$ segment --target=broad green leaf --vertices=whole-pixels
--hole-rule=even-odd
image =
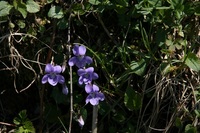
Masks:
[[[181,128],[180,127],[182,126],[182,122],[180,118],[178,116],[175,121],[176,128],[177,127]]]
[[[195,15],[200,16],[200,3],[198,3],[197,5],[196,3],[195,11]]]
[[[162,74],[165,75],[170,72],[170,64],[166,63],[161,63],[160,65],[160,69]]]
[[[0,1],[0,17],[9,15],[10,10],[14,7],[7,2],[5,1]]]
[[[26,25],[24,21],[23,20],[19,20],[18,19],[17,24],[21,29],[25,28]]]
[[[143,58],[142,60],[138,62],[132,61],[130,65],[131,72],[132,72],[140,76],[142,76],[143,75],[146,68],[146,62]]]
[[[48,4],[53,2],[55,0],[47,0],[47,2]]]
[[[53,97],[57,104],[64,103],[68,102],[67,101],[66,95],[65,95],[60,91],[59,90],[57,87],[53,89],[52,92],[51,96]]]
[[[21,110],[17,117],[15,117],[13,121],[17,126],[15,130],[13,131],[16,133],[35,133],[35,129],[32,123],[27,117],[27,115],[26,110],[22,110],[22,112]]]
[[[140,108],[142,104],[141,96],[138,94],[140,93],[138,93],[131,88],[127,88],[124,96],[124,103],[126,107],[130,110],[135,110],[140,109]]]
[[[128,1],[126,0],[116,0],[115,2],[124,7],[128,6]]]
[[[125,121],[126,119],[125,115],[123,111],[118,111],[116,112],[115,112],[112,118],[114,120],[117,122],[120,122],[121,123]]]
[[[193,53],[188,53],[187,57],[186,58],[185,63],[187,66],[195,71],[198,71],[196,72],[200,71],[200,61],[198,57]]]
[[[15,117],[13,121],[14,124],[19,125],[20,125],[20,120],[21,122],[20,118],[16,117]]]
[[[61,114],[61,110],[57,108],[59,107],[57,106],[56,105],[52,103],[47,103],[49,104],[46,104],[44,113],[45,115],[45,120],[50,123],[54,123],[58,121],[58,118]]]
[[[58,21],[57,25],[59,29],[66,29],[68,26],[68,20],[66,18],[62,18],[62,19]]]
[[[72,7],[72,11],[73,9],[74,14],[79,15],[84,15],[86,13],[85,8],[84,10],[82,4],[78,3],[76,5],[75,3]]]
[[[126,15],[124,15],[127,10],[127,8],[121,5],[116,5],[115,10],[118,14],[123,14],[124,16]],[[127,17],[128,16],[126,16],[126,17]]]
[[[28,0],[26,4],[27,10],[29,13],[35,13],[39,11],[40,9],[40,8],[39,4],[32,0]]]
[[[21,0],[14,0],[13,3],[14,6],[16,10],[17,10],[21,13],[24,18],[26,18],[27,14],[26,4]]]
[[[51,7],[48,13],[48,17],[50,17],[60,19],[64,17],[64,14],[62,8],[59,6],[55,6]]]
[[[168,38],[165,42],[166,45],[169,46],[173,45],[173,41],[169,39],[168,41]]]
[[[156,42],[160,47],[164,45],[167,35],[167,34],[166,30],[160,27],[158,27],[156,34],[155,42],[156,40]]]
[[[89,3],[93,5],[97,5],[101,3],[99,0],[89,0]]]
[[[31,121],[29,120],[27,120],[24,124],[23,126],[24,132],[31,133],[35,133],[35,129]]]
[[[81,108],[80,113],[83,118],[84,121],[86,121],[88,114],[86,109],[85,108]]]
[[[187,124],[185,128],[185,133],[197,133],[197,128],[190,124]]]
[[[27,112],[26,110],[22,110],[21,112],[20,110],[19,117],[22,119],[26,119],[27,117],[26,111]]]

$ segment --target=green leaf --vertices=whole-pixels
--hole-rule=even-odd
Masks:
[[[32,0],[28,0],[26,4],[27,10],[29,13],[35,13],[39,11],[40,9],[40,8],[39,4]]]
[[[181,120],[178,116],[175,121],[175,123],[176,127],[177,127],[181,128],[182,124]]]
[[[82,4],[78,3],[74,4],[73,3],[72,9],[74,14],[79,15],[84,15],[85,14],[87,9],[85,8],[87,7],[83,8]]]
[[[56,87],[57,88],[53,88],[51,96],[53,97],[57,104],[64,103],[68,102],[67,101],[66,95],[65,95]]]
[[[46,104],[45,109],[45,114],[44,112],[45,116],[45,120],[50,123],[55,123],[59,121],[58,118],[61,114],[61,113],[60,109],[57,108],[59,107],[54,104],[48,103],[50,104]]]
[[[5,1],[0,1],[0,17],[9,15],[10,10],[14,7],[7,2]]]
[[[126,0],[116,0],[115,2],[124,7],[127,7],[128,5],[128,1]]]
[[[15,117],[13,121],[14,124],[19,125],[20,123],[20,118],[16,117]]]
[[[189,124],[187,125],[186,125],[185,129],[185,133],[197,133],[197,128],[190,124]]]
[[[24,120],[25,119],[27,118],[26,110],[22,110],[21,112],[20,110],[19,117]]]
[[[13,3],[14,6],[16,10],[17,10],[21,13],[24,18],[26,18],[27,14],[26,5],[22,0],[14,0]]]
[[[141,96],[138,94],[140,93],[138,93],[131,88],[127,88],[124,96],[124,103],[127,108],[132,111],[132,110],[136,110],[141,108],[142,102]]]
[[[164,45],[165,41],[166,41],[167,33],[168,32],[164,31],[166,30],[160,27],[158,27],[156,34],[155,42],[156,40],[156,42],[160,47]]]
[[[32,123],[27,117],[26,110],[22,110],[22,112],[21,110],[17,117],[15,117],[13,121],[17,126],[15,130],[13,131],[16,133],[35,133],[35,129]]]
[[[168,38],[165,42],[166,45],[169,46],[173,45],[173,41],[172,40],[168,40]]]
[[[25,131],[25,132],[30,133],[35,133],[35,128],[33,126],[32,122],[28,120],[28,121],[25,122],[23,127]]]
[[[130,65],[130,68],[132,72],[140,76],[142,76],[144,74],[146,67],[146,61],[143,59],[138,62],[132,61]]]
[[[19,20],[18,19],[17,24],[21,29],[25,28],[26,25],[24,21],[23,20]]]
[[[93,5],[97,5],[101,3],[99,0],[89,0],[89,3]]]
[[[66,29],[68,26],[68,20],[66,18],[62,18],[62,19],[58,21],[57,25],[59,29]]]
[[[49,4],[53,2],[55,0],[47,0],[48,5]]]
[[[198,71],[196,72],[200,71],[200,61],[198,57],[193,53],[188,53],[187,57],[186,58],[185,63],[187,66],[195,71]]]
[[[170,64],[166,63],[161,63],[160,65],[160,69],[162,74],[165,75],[170,72]]]
[[[83,118],[84,121],[86,121],[88,114],[86,109],[85,108],[81,108],[80,113]]]
[[[198,3],[197,5],[196,3],[195,11],[195,15],[200,16],[200,3]]]
[[[62,8],[59,6],[55,6],[51,7],[48,13],[48,17],[50,17],[60,19],[64,17],[64,14]]]
[[[112,118],[114,120],[117,122],[121,123],[125,121],[126,119],[125,115],[123,111],[119,111],[115,112]]]

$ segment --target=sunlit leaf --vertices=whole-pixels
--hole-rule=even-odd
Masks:
[[[190,124],[187,124],[185,128],[185,133],[197,133],[197,128]]]
[[[21,0],[14,0],[13,3],[14,6],[16,10],[17,10],[21,13],[24,18],[26,18],[27,14],[26,4]]]
[[[189,53],[186,58],[185,63],[187,66],[195,71],[198,71],[196,72],[200,71],[200,61],[198,57],[193,53]]]
[[[26,110],[22,110],[22,112],[21,110],[18,116],[14,118],[13,122],[17,125],[15,129],[14,130],[15,133],[35,133],[35,129],[32,123],[27,117]]]
[[[40,9],[40,8],[39,4],[32,0],[28,0],[26,4],[27,10],[29,13],[35,13],[39,11]]]
[[[89,0],[89,3],[93,5],[97,5],[101,3],[100,2],[99,0]]]
[[[138,62],[132,61],[130,65],[131,69],[132,72],[140,76],[142,76],[143,75],[146,68],[146,61],[143,59]]]
[[[9,15],[10,10],[14,7],[7,2],[5,1],[0,1],[0,18],[1,16],[5,16]]]
[[[26,25],[24,21],[22,20],[18,20],[17,24],[21,29],[25,28]]]
[[[59,6],[55,6],[51,7],[48,13],[48,17],[50,17],[60,19],[64,17],[64,14],[62,8]]]

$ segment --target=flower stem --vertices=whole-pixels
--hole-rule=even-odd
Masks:
[[[72,71],[72,67],[70,65],[70,115],[69,128],[68,132],[71,133],[72,124],[73,112],[73,86],[72,75],[73,75]],[[70,39],[71,34],[71,30],[70,26],[71,22],[71,14],[70,12],[68,23],[68,38],[67,36],[68,40],[68,44],[70,44],[70,41],[71,37]],[[69,53],[71,53],[70,50],[71,52],[71,45],[68,45],[68,49]],[[69,54],[69,58],[71,58],[71,54],[70,54]]]
[[[98,114],[98,105],[94,105],[96,106],[93,106],[93,111],[92,124],[92,133],[97,133],[97,126],[98,118],[97,120]]]
[[[69,128],[69,133],[71,133],[72,122],[73,114],[73,91],[72,78],[72,67],[70,67],[70,115]]]

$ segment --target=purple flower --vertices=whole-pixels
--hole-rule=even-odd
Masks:
[[[61,75],[60,74],[62,70],[61,66],[58,65],[54,66],[50,64],[47,64],[45,68],[45,73],[47,73],[43,76],[42,80],[42,84],[45,84],[47,82],[53,86],[57,85],[57,83],[63,84],[65,81],[64,77]]]
[[[75,45],[73,49],[72,48],[73,54],[76,55],[69,59],[69,63],[68,61],[69,66],[73,66],[75,65],[79,68],[85,67],[86,64],[88,64],[92,63],[92,58],[88,56],[85,56],[86,50],[86,48],[85,47],[81,45],[82,46],[76,45]]]
[[[88,84],[92,82],[92,80],[94,80],[98,78],[98,74],[94,72],[94,68],[92,67],[90,67],[86,69],[79,69],[78,72],[79,77],[80,75],[79,79],[79,83],[81,86],[84,82],[84,84]]]
[[[77,119],[78,122],[80,127],[82,128],[83,127],[85,123],[82,116],[80,116],[79,119]]]
[[[103,93],[99,92],[99,87],[97,85],[91,84],[87,84],[85,87],[85,91],[89,94],[86,99],[86,105],[89,101],[94,107],[94,105],[98,105],[99,104],[99,100],[102,101],[106,98],[105,97]]]
[[[62,84],[62,93],[66,95],[68,94],[68,86],[67,88],[66,84]]]

